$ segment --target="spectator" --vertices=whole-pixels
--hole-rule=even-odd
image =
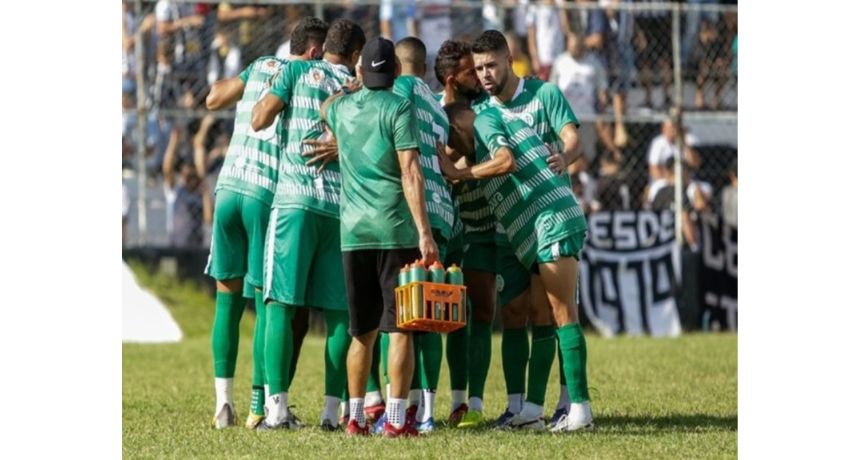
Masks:
[[[416,0],[380,0],[379,16],[381,35],[395,43],[408,36],[417,36],[416,11]]]
[[[682,16],[684,27],[681,50],[681,59],[684,64],[689,63],[690,55],[698,39],[701,25],[703,19],[712,23],[718,21],[718,13],[711,11],[704,11],[697,9],[691,9],[684,12]],[[719,0],[686,0],[690,5],[715,5],[719,3]]]
[[[212,216],[212,200],[205,179],[198,175],[197,170],[190,159],[180,157],[177,165],[177,136],[171,137],[164,157],[163,168],[165,197],[167,202],[167,227],[170,245],[179,248],[202,248],[207,246],[209,242],[204,239],[204,223],[211,226]],[[179,177],[175,177],[178,171]]]
[[[641,83],[646,94],[645,105],[650,108],[655,106],[652,95],[653,72],[656,67],[662,83],[663,97],[662,108],[668,108],[671,104],[672,60],[672,45],[671,36],[672,19],[669,11],[656,9],[637,12],[635,18],[635,32],[634,43],[637,53],[636,60]],[[649,4],[658,3],[654,0],[634,0],[635,3]]]
[[[678,132],[675,122],[670,118],[667,117],[663,122],[661,128],[661,133],[651,141],[648,152],[649,180],[652,181],[666,177],[667,166],[666,165],[670,159],[677,159],[679,155],[676,143]],[[697,140],[693,135],[689,133],[685,135],[684,146],[684,157],[686,161],[697,168],[701,161],[700,157],[694,148]]]
[[[621,171],[620,164],[616,156],[608,152],[604,152],[600,157],[600,163],[599,176],[597,180],[595,198],[591,206],[593,211],[604,211],[627,210],[632,209],[630,189],[627,175]]]
[[[712,102],[709,107],[717,111],[721,106],[722,92],[728,78],[728,58],[725,52],[727,46],[726,41],[719,31],[717,23],[707,20],[702,22],[697,42],[690,56],[691,66],[695,69],[696,77],[695,109],[702,110],[705,106],[705,85],[709,79],[714,81],[714,93]]]
[[[443,43],[453,37],[453,31],[451,17],[451,0],[418,0],[416,14],[419,37],[426,47],[428,63],[435,63],[437,54]],[[428,83],[435,92],[441,88],[433,74],[432,65],[428,65],[424,80]]]
[[[723,221],[735,228],[738,226],[738,211],[737,206],[738,200],[737,177],[737,168],[738,170],[737,158],[731,164],[727,173],[729,180],[729,185],[725,186],[721,193],[721,204]]]
[[[528,32],[528,46],[529,54],[532,60],[532,70],[542,80],[548,80],[552,65],[556,57],[564,51],[565,45],[565,36],[568,29],[568,22],[566,16],[560,12],[558,6],[561,5],[561,0],[540,0],[529,5],[527,18]]]
[[[513,61],[512,67],[516,76],[522,78],[533,75],[533,70],[531,67],[529,57],[522,52],[521,41],[516,35],[511,32],[506,32],[505,36]]]
[[[569,165],[567,171],[571,181],[572,190],[584,213],[588,214],[596,210],[594,206],[596,198],[597,183],[587,170],[586,159],[581,157]]]
[[[239,47],[236,43],[234,35],[230,33],[229,29],[223,27],[218,29],[212,42],[207,72],[207,81],[210,86],[219,80],[231,78],[239,74],[242,69],[242,64],[241,51]]]
[[[482,18],[483,30],[505,30],[505,9],[500,4],[501,2],[490,0],[483,0],[482,13]]]
[[[180,3],[173,0],[159,0],[155,7],[156,28],[158,36],[157,49],[157,74],[155,88],[155,99],[159,107],[172,106],[182,89],[191,89],[195,86],[203,87],[205,79],[205,52],[209,50],[204,41],[202,30],[206,22],[206,13],[208,13],[208,5],[196,5],[188,3]]]
[[[220,26],[228,36],[234,39],[241,55],[241,61],[238,67],[243,68],[261,56],[270,54],[280,41],[281,37],[279,33],[281,18],[275,14],[275,6],[263,4],[252,4],[232,5],[227,2],[221,2],[217,8],[217,19]]]
[[[669,158],[666,163],[666,175],[663,177],[654,181],[648,188],[647,208],[656,211],[668,210],[675,211],[675,189],[674,158]],[[688,192],[682,196],[682,231],[686,244],[696,251],[698,247],[698,233],[693,221],[692,215],[695,211]],[[703,193],[699,192],[697,197],[698,201],[697,206],[701,209],[705,202]]]
[[[595,115],[604,113],[608,100],[607,90],[608,84],[605,68],[595,54],[586,54],[583,41],[577,33],[568,33],[567,51],[559,56],[554,63],[549,80],[558,86],[579,119],[583,121],[579,130],[580,142],[589,165],[596,159],[596,146],[598,137],[602,144],[620,160],[621,152],[614,144],[608,125],[599,119],[595,119]]]

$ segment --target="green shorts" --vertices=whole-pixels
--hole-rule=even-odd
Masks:
[[[340,248],[340,223],[337,219],[301,209],[283,208],[273,208],[266,235],[264,265],[264,298],[289,305],[347,311],[347,302],[342,256]]]
[[[580,254],[583,248],[587,234],[587,230],[583,230],[572,235],[566,237],[560,240],[544,244],[538,248],[535,264],[539,264],[557,261],[562,257],[574,257],[578,262],[580,259]]]
[[[217,192],[215,200],[210,253],[204,273],[219,281],[244,278],[244,284],[258,287],[263,285],[263,253],[265,234],[269,219],[270,209],[269,205],[255,198],[231,191],[222,189]]]
[[[496,244],[496,286],[498,294],[498,300],[497,304],[503,307],[522,294],[527,291],[530,285],[531,273],[520,261],[516,256],[510,244]]]
[[[488,242],[464,243],[463,248],[463,261],[462,268],[465,270],[479,271],[491,273],[496,273],[496,248],[493,240]]]

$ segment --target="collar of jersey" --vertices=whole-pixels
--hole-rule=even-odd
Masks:
[[[517,88],[511,99],[509,103],[514,101],[519,95],[523,93],[525,89],[524,86],[525,78],[520,78]],[[500,101],[497,96],[492,96],[492,100],[495,105],[504,106],[505,104]]]
[[[349,74],[350,72],[348,68],[345,65],[341,64],[336,64],[324,59],[323,59],[325,62],[337,69],[345,73]]]

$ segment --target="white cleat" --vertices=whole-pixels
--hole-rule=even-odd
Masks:
[[[515,415],[506,423],[506,428],[518,430],[546,430],[546,422],[542,416],[530,417],[525,416],[521,413]]]
[[[214,416],[212,422],[212,426],[216,429],[223,429],[232,426],[236,425],[236,419],[235,414],[233,408],[230,404],[224,404],[218,412]]]
[[[583,430],[594,429],[593,418],[590,405],[587,401],[583,403],[576,403],[572,404],[569,413],[561,417],[556,425],[550,431],[554,433],[563,432],[569,432]]]

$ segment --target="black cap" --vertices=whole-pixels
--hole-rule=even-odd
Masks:
[[[361,56],[361,66],[363,73],[363,85],[368,88],[373,89],[388,88],[393,86],[396,70],[396,59],[394,45],[391,41],[381,37],[377,37],[367,42],[362,51]]]

